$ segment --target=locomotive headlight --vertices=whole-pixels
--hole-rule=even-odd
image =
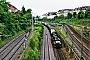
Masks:
[[[60,41],[57,41],[55,42],[61,44]]]

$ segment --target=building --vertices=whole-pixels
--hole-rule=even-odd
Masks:
[[[42,18],[46,17],[47,19],[51,19],[55,17],[57,14],[57,12],[50,12],[46,13],[39,17]]]
[[[80,7],[72,9],[63,9],[59,10],[56,12],[49,12],[41,16],[44,17],[45,17],[49,19],[56,17],[54,16],[58,16],[62,15],[67,16],[69,12],[70,13],[73,14],[75,11],[77,15],[80,11],[81,9],[85,14],[86,9],[90,6],[83,6],[81,7]]]
[[[13,12],[13,13],[18,11],[18,9],[14,6],[11,4],[9,4],[8,9],[8,11]]]
[[[57,13],[57,16],[59,16],[63,14],[65,16],[67,16],[68,13],[73,13],[73,9],[61,9],[63,10],[59,10]]]
[[[47,14],[47,18],[50,19],[54,18],[57,14],[57,12],[48,12]]]
[[[75,12],[78,14],[80,11],[81,9],[85,14],[86,9],[90,6],[84,6],[76,8],[72,11]]]
[[[59,16],[63,14],[64,16],[68,16],[66,15],[70,12],[72,15],[75,11],[77,15],[80,11],[81,9],[85,14],[86,9],[90,6],[81,6],[83,7],[79,7],[74,9],[64,9],[57,11],[57,16]]]

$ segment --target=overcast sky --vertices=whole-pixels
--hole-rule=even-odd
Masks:
[[[22,6],[25,5],[23,6],[27,9],[31,8],[33,13],[38,14],[36,15],[41,15],[48,12],[55,12],[61,9],[69,8],[73,9],[77,7],[84,6],[90,6],[90,0],[6,0],[9,2],[13,5],[18,9],[21,10]]]

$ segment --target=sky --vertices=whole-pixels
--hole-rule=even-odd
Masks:
[[[90,0],[8,0],[6,1],[11,2],[9,3],[13,5],[19,10],[21,10],[22,6],[24,6],[26,10],[30,8],[31,10],[32,8],[32,13],[35,15],[40,15],[44,14],[48,12],[56,12],[61,9],[72,9],[83,6],[90,6],[90,1],[89,3]]]

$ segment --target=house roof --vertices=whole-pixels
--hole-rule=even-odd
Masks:
[[[16,7],[11,4],[9,4],[9,10],[11,6],[16,9],[18,9]]]
[[[64,13],[64,11],[73,11],[73,9],[63,9],[61,10],[60,10],[57,12]]]
[[[48,12],[47,14],[48,16],[51,15],[57,15],[57,12]]]
[[[76,8],[75,7],[74,11],[77,10],[85,10],[90,6],[84,6]]]
[[[67,11],[72,11],[74,9],[64,9],[62,10],[66,11],[69,10]]]

